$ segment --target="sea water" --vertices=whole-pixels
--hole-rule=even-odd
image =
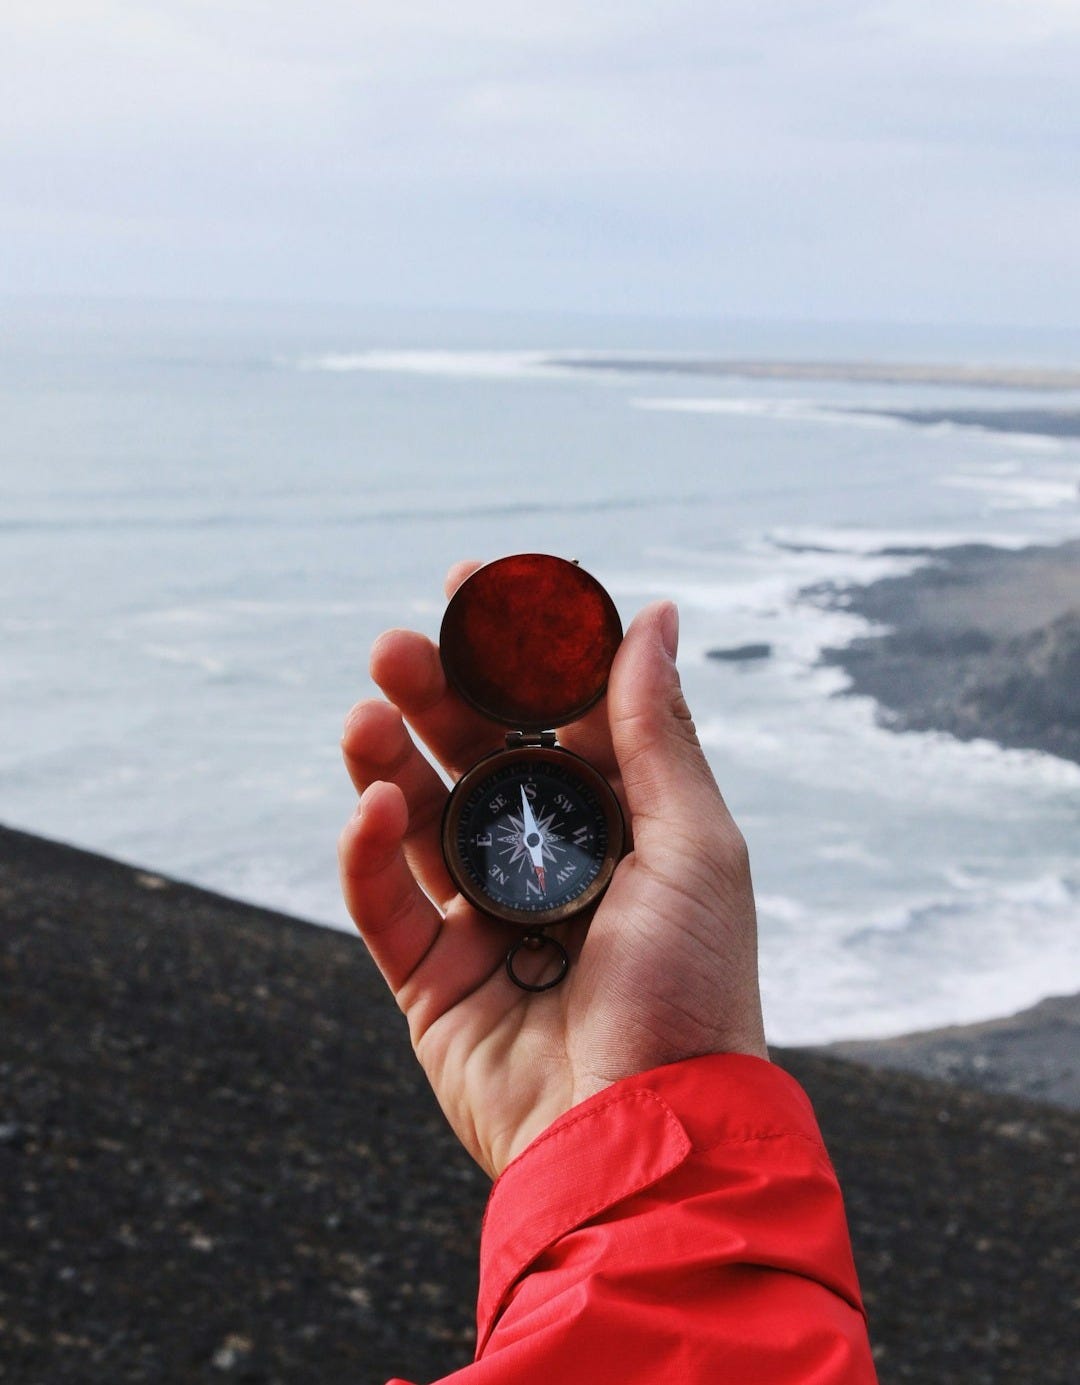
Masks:
[[[577,558],[610,589],[626,621],[648,600],[671,595],[682,608],[682,679],[716,776],[749,841],[759,905],[768,1034],[779,1043],[879,1034],[991,1016],[1080,985],[1080,766],[1037,753],[880,728],[869,700],[842,696],[844,675],[819,665],[820,652],[866,631],[864,621],[803,595],[807,588],[908,571],[921,559],[880,550],[978,540],[1013,546],[1077,536],[1080,443],[949,426],[922,427],[847,409],[1063,405],[1064,397],[952,387],[719,378],[551,364],[570,355],[757,357],[1077,364],[1076,343],[1046,338],[772,324],[722,324],[348,310],[9,301],[0,331],[0,819],[332,926],[349,926],[336,892],[335,836],[354,803],[337,748],[344,711],[371,692],[366,652],[379,630],[400,624],[438,633],[443,572],[453,560],[535,549]],[[709,649],[767,642],[772,657],[740,665],[709,659]]]

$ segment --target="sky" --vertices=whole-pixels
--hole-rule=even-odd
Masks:
[[[1077,326],[1080,313],[1080,0],[498,0],[262,0],[2,0],[0,29],[0,291],[808,319]]]

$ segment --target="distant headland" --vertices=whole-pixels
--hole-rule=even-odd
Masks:
[[[856,383],[953,386],[1013,390],[1052,391],[1080,390],[1080,369],[1059,367],[932,363],[925,364],[859,361],[780,361],[667,355],[663,356],[623,354],[593,355],[562,354],[545,359],[545,365],[590,371],[613,371],[621,373],[683,375],[811,382],[838,381]]]

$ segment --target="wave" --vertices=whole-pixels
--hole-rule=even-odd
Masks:
[[[416,350],[373,349],[355,352],[328,352],[305,357],[294,363],[298,370],[339,374],[358,372],[398,373],[485,379],[518,379],[544,375],[566,375],[568,370],[550,363],[550,352],[514,350],[493,351],[465,350]]]
[[[649,396],[630,399],[631,407],[646,411],[756,418],[785,422],[811,423],[879,431],[895,431],[905,426],[901,421],[884,415],[854,412],[847,409],[798,398],[766,398],[742,397],[736,398],[665,396]]]
[[[229,670],[225,661],[219,657],[204,652],[152,642],[141,645],[141,652],[149,657],[159,661],[194,668],[215,679],[227,677]]]
[[[949,438],[965,438],[974,433],[991,443],[1031,453],[1058,456],[1074,443],[1077,435],[1050,431],[1055,415],[1047,413],[1047,432],[1027,432],[995,427],[989,422],[968,422],[959,410],[955,418],[940,416],[929,422],[920,421],[916,411],[901,411],[823,403],[801,398],[645,396],[630,399],[631,406],[645,411],[764,419],[772,421],[819,424],[854,429],[889,431],[917,429],[924,434]]]
[[[939,478],[937,483],[943,486],[980,492],[985,496],[988,507],[994,510],[1051,510],[1066,507],[1077,509],[1080,496],[1075,475],[1064,476],[1008,475],[989,471],[956,473]]]
[[[999,824],[1010,812],[1019,816],[1024,808],[1052,807],[1080,791],[1080,764],[1034,749],[1007,748],[987,739],[960,740],[944,732],[906,730],[899,733],[877,722],[875,702],[868,697],[833,697],[840,687],[834,670],[821,670],[826,678],[804,678],[807,693],[825,702],[816,721],[802,725],[797,742],[779,726],[771,729],[752,716],[706,717],[697,730],[705,750],[723,752],[725,760],[808,787],[828,783],[831,791],[847,793],[884,804],[910,805],[916,799],[929,809],[977,815],[981,803],[983,815],[994,814]],[[1011,794],[1010,803],[993,805],[987,794]]]
[[[973,544],[980,544],[1011,549],[1022,549],[1032,542],[1027,535],[1005,530],[968,529],[900,529],[852,526],[844,528],[818,525],[814,526],[774,526],[766,532],[763,541],[793,552],[820,552],[842,559],[846,556],[865,558],[904,556],[929,557],[934,550]]]
[[[646,375],[740,379],[766,383],[833,383],[858,387],[888,385],[950,387],[993,392],[1018,391],[1063,394],[1067,399],[1080,385],[1080,371],[1014,367],[892,364],[863,361],[804,361],[707,359],[692,354],[574,349],[372,348],[350,351],[323,351],[294,359],[278,358],[275,363],[300,370],[340,374],[361,371],[495,379],[539,376],[618,377],[638,379]],[[1040,434],[1073,426],[1064,410],[1037,409],[1004,411],[989,409],[905,410],[885,405],[860,408],[837,407],[818,411],[818,416],[835,415],[835,419],[875,426],[971,426],[989,430],[1007,426],[1010,431]],[[640,407],[675,408],[692,411],[722,411],[715,398],[672,400],[641,400]]]
[[[957,1023],[974,1023],[1014,1013],[1051,994],[1075,987],[1080,971],[1080,881],[1065,871],[997,880],[976,877],[943,892],[872,913],[863,923],[855,915],[827,916],[797,900],[763,894],[758,901],[762,924],[763,990],[770,1040],[786,1044],[817,1043],[846,1038],[874,1038]],[[809,936],[820,944],[811,956],[792,943]],[[831,997],[828,1017],[821,1013],[821,994]],[[843,946],[819,946],[830,935]]]
[[[155,514],[139,516],[85,516],[8,518],[0,521],[0,532],[74,532],[207,529],[230,528],[244,529],[351,528],[402,522],[441,523],[474,519],[496,519],[551,514],[587,514],[649,509],[668,509],[692,506],[705,500],[701,494],[682,495],[598,496],[563,499],[462,502],[459,496],[448,496],[435,507],[393,506],[322,515],[257,515],[239,511],[229,514],[174,516]]]

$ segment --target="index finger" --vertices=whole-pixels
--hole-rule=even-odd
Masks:
[[[394,704],[446,771],[455,779],[480,758],[503,745],[506,731],[467,705],[447,683],[437,647],[425,635],[409,630],[392,630],[381,635],[373,646],[370,665],[371,676],[390,702]]]

